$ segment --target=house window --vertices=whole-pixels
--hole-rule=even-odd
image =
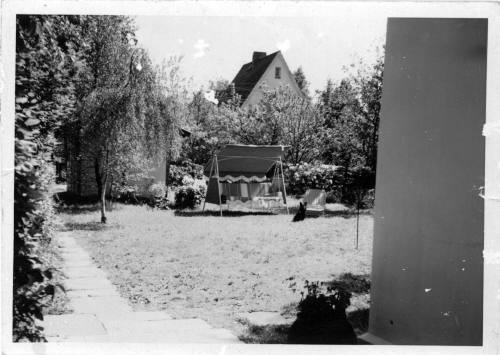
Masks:
[[[281,77],[281,69],[280,67],[276,67],[275,70],[275,77],[276,79],[280,79]]]

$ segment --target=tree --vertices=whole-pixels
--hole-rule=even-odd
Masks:
[[[360,142],[358,138],[360,125],[359,106],[356,89],[349,79],[343,79],[335,88],[330,80],[327,82],[327,86],[320,96],[319,106],[324,118],[325,132],[323,148],[323,157],[327,163],[343,166],[346,172],[353,163],[363,164],[363,158],[360,151]]]
[[[358,74],[354,79],[359,88],[361,107],[361,113],[364,117],[366,133],[365,136],[366,141],[365,150],[367,165],[373,172],[376,170],[376,163],[378,139],[378,133],[379,129],[381,104],[383,81],[384,59],[383,53],[379,55],[373,66],[367,69],[366,67],[358,72]]]
[[[265,145],[290,145],[287,158],[290,163],[310,162],[318,157],[321,132],[323,125],[322,117],[310,101],[296,95],[288,87],[282,87],[275,90],[264,89],[264,96],[258,104],[243,110],[236,101],[231,101],[227,104],[222,104],[215,112],[211,122],[212,128],[210,133],[217,137],[217,142],[219,146],[230,143]]]
[[[376,168],[376,157],[379,125],[380,119],[380,103],[382,91],[383,61],[383,56],[380,56],[372,67],[366,65],[361,61],[355,74],[351,74],[342,80],[336,85],[328,79],[325,89],[319,92],[319,105],[324,117],[325,131],[322,156],[326,162],[342,166],[344,173],[343,191],[345,196],[351,188],[351,172],[355,169],[367,168],[374,176]]]
[[[215,91],[215,97],[219,102],[219,104],[226,103],[234,99],[236,94],[234,85],[231,84],[228,80],[224,79],[219,79],[215,81],[210,81],[209,85],[209,89]]]
[[[305,75],[301,66],[299,66],[295,72],[293,74],[296,82],[305,97],[309,97],[309,83],[306,79]]]
[[[83,150],[93,162],[97,186],[101,207],[101,222],[106,223],[107,219],[105,205],[106,193],[114,181],[125,178],[130,173],[135,171],[144,172],[174,149],[173,144],[178,127],[175,121],[179,114],[178,97],[172,94],[175,90],[177,67],[174,62],[170,71],[160,68],[154,68],[145,50],[138,47],[134,34],[135,28],[131,19],[123,16],[90,16],[85,19],[87,31],[88,51],[86,56],[87,69],[83,86],[85,92],[80,101],[80,109],[76,118],[79,126],[79,135]]]

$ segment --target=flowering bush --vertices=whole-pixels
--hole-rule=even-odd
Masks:
[[[180,209],[187,208],[193,209],[202,202],[205,195],[206,189],[206,185],[204,180],[196,180],[186,175],[182,180],[183,186],[179,187],[176,192],[175,197],[175,207]]]
[[[203,179],[203,167],[188,160],[186,160],[178,164],[171,164],[169,171],[169,177],[170,185],[175,186],[183,186],[187,185],[183,183],[184,176],[189,176],[194,179]]]
[[[165,185],[160,183],[155,183],[148,187],[148,195],[150,196],[150,200],[148,203],[151,207],[155,208],[164,209],[168,209],[168,203],[167,190]]]
[[[157,198],[164,198],[166,194],[166,189],[164,184],[159,183],[155,183],[150,186],[149,185],[148,192],[152,197]]]
[[[340,190],[343,180],[343,175],[340,168],[334,165],[318,164],[312,164],[305,163],[301,164],[288,166],[285,171],[285,179],[288,185],[287,188],[287,192],[294,194],[303,194],[308,189],[323,189],[328,192]]]

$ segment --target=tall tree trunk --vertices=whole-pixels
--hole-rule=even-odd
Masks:
[[[108,179],[109,173],[108,175],[109,169],[108,171],[109,165],[109,150],[106,150],[105,163],[104,161],[103,171],[102,175],[103,175],[100,198],[101,206],[101,223],[105,223],[107,222],[106,211],[106,192]]]
[[[101,189],[100,199],[101,209],[101,223],[105,223],[107,222],[106,211],[106,198],[105,200],[106,193],[107,177],[105,177],[102,188]]]
[[[100,198],[102,191],[102,177],[100,164],[99,159],[99,155],[95,157],[94,162],[94,168],[96,183],[97,189],[97,193],[98,199]]]
[[[166,161],[165,178],[165,186],[168,190],[168,187],[170,183],[170,177],[169,179],[170,172],[171,158],[169,153],[167,153],[166,156]]]

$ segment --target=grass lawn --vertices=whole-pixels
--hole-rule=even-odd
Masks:
[[[175,215],[173,211],[152,210],[146,207],[117,204],[109,214],[107,226],[101,225],[98,211],[93,207],[62,211],[61,216],[67,230],[72,230],[78,241],[107,273],[110,279],[124,296],[138,309],[164,310],[178,318],[198,317],[204,319],[214,326],[227,328],[240,335],[244,326],[236,320],[239,312],[264,311],[283,311],[300,300],[305,280],[316,281],[329,281],[342,273],[369,274],[371,265],[373,220],[371,215],[363,214],[360,218],[359,250],[355,250],[356,226],[356,216],[331,216],[307,219],[302,222],[291,223],[292,215],[253,215],[223,218],[209,215]]]

